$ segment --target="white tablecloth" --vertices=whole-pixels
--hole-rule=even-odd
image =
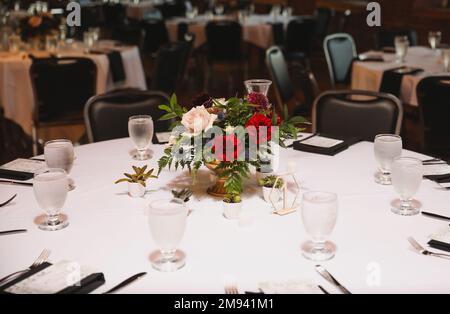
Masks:
[[[35,103],[29,71],[31,66],[32,62],[25,54],[17,54],[11,55],[5,54],[0,57],[0,105],[4,108],[6,117],[18,123],[27,133],[31,133],[32,123],[32,116]],[[130,87],[146,89],[146,84],[145,77],[139,52],[136,47],[130,47],[126,48],[120,48],[126,76],[126,81],[114,83],[109,72],[109,64],[108,57],[103,54],[84,54],[78,50],[61,51],[61,56],[69,56],[86,57],[94,61],[97,66],[97,94],[101,94],[117,88]],[[107,47],[110,43],[104,43]]]
[[[223,293],[224,279],[235,278],[241,292],[256,289],[259,282],[270,280],[286,281],[303,280],[322,285],[331,292],[337,291],[314,271],[314,264],[301,256],[300,247],[307,238],[298,212],[281,218],[270,214],[271,209],[261,198],[260,188],[256,187],[254,178],[247,183],[243,203],[244,210],[256,214],[254,225],[241,228],[236,221],[228,221],[222,215],[222,202],[208,196],[203,192],[209,184],[209,172],[205,169],[200,172],[198,185],[194,188],[195,195],[190,206],[194,211],[188,218],[186,232],[180,248],[187,253],[187,266],[175,273],[161,273],[152,269],[149,260],[150,253],[157,249],[150,236],[144,205],[154,199],[171,197],[170,189],[190,186],[191,181],[187,172],[163,171],[158,180],[151,181],[145,199],[131,199],[126,195],[127,185],[113,185],[123,172],[140,163],[132,160],[129,153],[134,147],[129,138],[76,147],[76,162],[70,175],[78,185],[69,195],[63,211],[69,216],[70,224],[66,229],[55,232],[40,231],[34,223],[35,217],[42,214],[34,198],[31,187],[0,185],[0,200],[5,200],[17,192],[18,198],[9,206],[0,209],[0,230],[27,228],[29,233],[0,237],[0,277],[28,266],[39,254],[44,247],[52,250],[50,262],[69,260],[91,266],[104,273],[107,283],[95,292],[103,292],[135,273],[146,271],[148,275],[120,292],[127,293]],[[392,187],[378,185],[373,181],[376,165],[373,155],[373,143],[362,142],[334,157],[322,156],[288,150],[280,151],[284,166],[294,160],[298,167],[297,176],[302,183],[302,190],[325,190],[337,192],[339,199],[339,217],[332,239],[338,246],[336,258],[323,264],[344,286],[355,293],[450,293],[450,265],[448,260],[419,255],[411,249],[406,237],[413,236],[424,245],[429,235],[449,224],[422,216],[402,217],[390,212],[390,202],[398,197]],[[445,214],[450,215],[449,204],[450,192],[441,190],[432,181],[424,181],[417,196],[426,210],[448,210]],[[153,145],[152,149],[154,158],[146,164],[156,168],[164,146]],[[403,155],[417,155],[405,151]]]
[[[439,53],[433,51],[429,48],[423,47],[410,47],[406,59],[405,66],[421,68],[424,72],[414,75],[404,75],[401,86],[400,99],[405,103],[414,106],[418,106],[416,87],[423,78],[430,76],[444,75],[443,70],[443,63]],[[384,71],[397,68],[403,65],[395,63],[395,54],[384,54],[385,62],[354,62],[352,76],[352,88],[373,91],[379,91],[381,85]]]
[[[268,24],[275,21],[273,17],[269,15],[254,15],[247,18],[241,22],[243,35],[243,40],[256,46],[263,49],[266,49],[273,45],[273,34],[272,25]],[[206,43],[207,39],[205,30],[206,24],[211,20],[206,16],[199,16],[194,19],[179,18],[168,21],[166,24],[168,30],[170,41],[177,41],[178,25],[181,22],[188,23],[188,31],[196,35],[196,40],[194,44],[196,48]],[[286,18],[279,17],[276,21],[285,23],[287,26],[287,22],[296,17]],[[217,17],[216,15],[215,19],[229,19],[229,17]]]

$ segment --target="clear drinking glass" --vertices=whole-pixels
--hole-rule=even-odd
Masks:
[[[129,118],[128,129],[130,137],[134,143],[137,150],[137,154],[133,156],[134,159],[139,160],[146,160],[150,159],[150,155],[148,154],[147,150],[152,141],[154,129],[153,121],[151,116],[145,115],[137,115]]]
[[[19,52],[21,44],[21,39],[19,35],[13,34],[8,37],[9,52],[15,53]]]
[[[68,175],[73,167],[74,157],[75,159],[73,143],[69,140],[65,139],[59,139],[46,142],[44,148],[44,154],[46,163],[49,168],[59,168],[64,170]],[[68,183],[69,191],[75,189],[75,185],[73,179],[68,178]]]
[[[157,270],[165,272],[170,272],[175,271],[181,268],[185,265],[185,253],[177,249],[184,235],[188,210],[184,204],[172,199],[161,199],[150,203],[148,213],[150,232],[159,250],[154,252],[150,256],[150,260],[153,267]]]
[[[431,49],[436,50],[439,45],[440,45],[442,37],[442,33],[439,31],[435,32],[431,31],[433,32],[429,32],[428,39],[429,43],[431,47]]]
[[[307,192],[303,195],[302,204],[302,218],[305,229],[311,240],[302,245],[302,253],[305,258],[315,261],[325,261],[334,257],[336,249],[336,247],[332,242],[327,241],[331,234],[336,224],[338,211],[338,200],[336,194],[327,192]]]
[[[54,34],[50,34],[45,37],[45,48],[48,52],[52,53],[56,52],[58,45],[58,35]]]
[[[450,72],[450,49],[443,49],[442,52],[442,59],[444,67],[444,72]]]
[[[83,33],[83,39],[84,47],[86,52],[90,52],[88,51],[93,48],[94,44],[94,37],[92,33],[93,32],[87,31]]]
[[[45,222],[39,225],[39,228],[46,231],[54,231],[62,229],[68,226],[68,221],[66,217],[60,215],[60,212],[63,207],[67,197],[68,189],[68,181],[66,172],[62,169],[57,169],[51,168],[44,172],[35,174],[33,184],[33,188],[36,199],[41,209],[45,211],[47,217]]]
[[[376,136],[374,143],[374,152],[376,160],[379,166],[379,171],[376,176],[376,182],[383,185],[391,185],[391,166],[394,159],[401,156],[402,152],[402,138],[397,135],[385,134],[381,134]]]
[[[195,19],[198,15],[198,7],[192,7],[191,9],[186,11],[186,17],[189,19]]]
[[[418,191],[423,179],[423,165],[421,160],[415,158],[405,157],[396,158],[392,165],[392,183],[396,191],[400,196],[399,202],[394,202],[394,205],[391,210],[396,214],[406,216],[410,216],[417,215],[420,211],[420,204],[416,201],[411,200]]]
[[[407,36],[399,36],[395,37],[395,47],[397,59],[397,63],[404,63],[408,50],[409,44],[410,44]]]
[[[92,37],[93,45],[96,45],[98,42],[100,38],[100,28],[98,27],[91,27],[90,29],[89,27],[89,32],[90,32]]]
[[[214,10],[216,15],[223,15],[224,13],[224,9],[225,9],[223,4],[217,4],[216,6],[215,4]]]
[[[247,90],[248,95],[249,94],[253,92],[262,94],[266,96],[267,96],[270,87],[272,83],[272,81],[263,79],[254,79],[250,80],[246,80],[244,83]]]

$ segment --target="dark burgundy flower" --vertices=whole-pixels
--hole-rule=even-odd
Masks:
[[[253,92],[248,95],[247,100],[249,103],[257,106],[261,108],[262,109],[267,109],[269,106],[269,101],[267,97],[264,94]]]

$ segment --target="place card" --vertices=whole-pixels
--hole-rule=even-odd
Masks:
[[[423,166],[424,170],[424,176],[439,176],[441,175],[450,174],[450,165],[446,164],[427,164]]]
[[[68,261],[61,261],[44,269],[5,289],[4,292],[14,294],[52,294],[59,293],[71,287],[81,287],[82,279],[87,277],[95,272],[94,270],[86,266],[83,266],[77,263]]]
[[[343,140],[334,139],[325,137],[318,135],[311,137],[303,141],[302,140],[302,144],[318,147],[323,148],[330,148],[338,145],[344,142]]]
[[[4,165],[0,166],[0,178],[4,178],[14,180],[24,181],[33,178],[34,174],[43,170],[47,167],[45,161],[29,159],[25,159],[19,158]]]
[[[159,132],[155,134],[158,141],[158,143],[162,144],[163,143],[168,143],[172,132]]]
[[[450,252],[450,226],[446,226],[434,234],[433,233],[430,237],[431,240],[428,243],[429,246],[433,248],[441,250]]]

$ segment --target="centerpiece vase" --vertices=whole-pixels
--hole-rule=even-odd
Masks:
[[[205,164],[208,169],[214,173],[217,179],[215,185],[212,186],[207,189],[207,193],[212,196],[217,197],[223,198],[227,193],[225,187],[225,183],[228,179],[225,177],[221,177],[221,173],[222,174],[224,170],[222,169],[217,169],[221,162],[219,161],[216,161],[208,163]]]

